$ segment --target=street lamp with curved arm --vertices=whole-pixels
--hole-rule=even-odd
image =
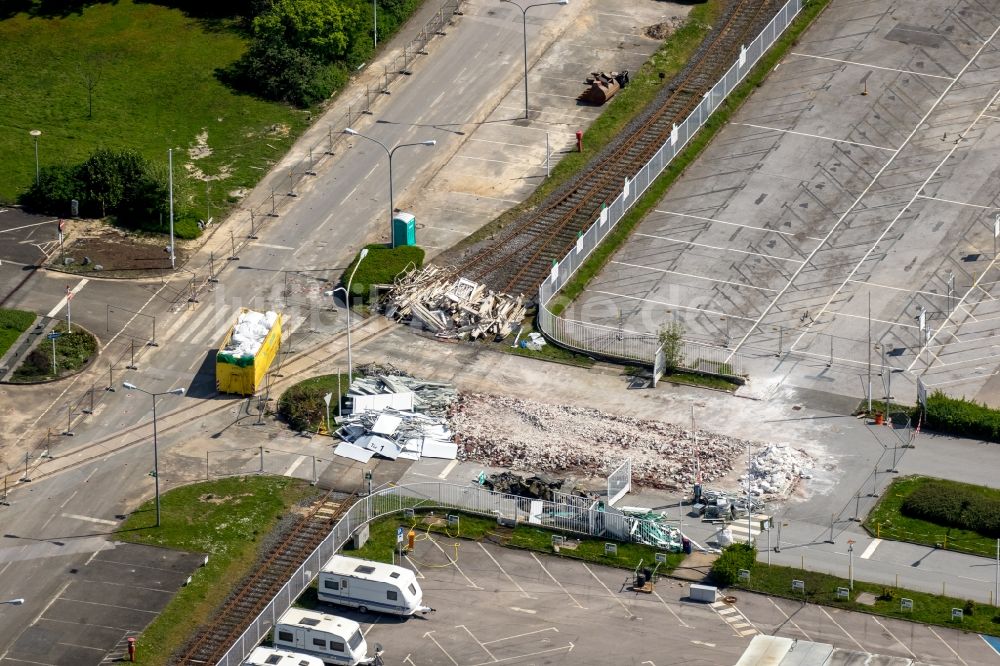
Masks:
[[[328,292],[331,297],[340,290],[344,293],[345,304],[347,309],[347,327],[348,349],[348,382],[353,381],[353,372],[351,342],[351,314],[350,291],[353,278],[360,264],[369,252],[368,248],[363,248],[360,252],[357,262],[348,279],[346,287],[338,287]]]
[[[388,156],[389,160],[389,223],[390,227],[389,232],[390,245],[394,247],[392,231],[392,221],[394,209],[392,163],[392,159],[395,152],[400,148],[418,146],[436,146],[436,140],[429,140],[411,143],[405,143],[397,145],[391,149],[379,140],[361,133],[351,128],[346,128],[342,131],[348,135],[363,138],[375,143],[382,147]]]
[[[158,397],[165,395],[184,395],[185,389],[181,387],[162,392],[149,392],[129,382],[122,382],[123,389],[138,391],[146,394],[152,397],[153,405],[153,437],[154,459],[154,468],[153,473],[155,485],[156,527],[161,525],[160,488],[158,470],[157,422],[156,407],[156,401]]]
[[[21,598],[9,599],[11,600],[0,601],[0,604],[13,605],[21,605],[25,603],[25,599]]]
[[[533,4],[523,7],[512,0],[500,0],[501,3],[507,3],[513,5],[522,11],[523,27],[524,53],[524,83],[525,113],[524,118],[528,120],[528,60],[527,43],[526,20],[527,11],[532,8],[550,5],[560,5],[564,6],[569,4],[569,0],[559,0],[552,2],[546,2]]]

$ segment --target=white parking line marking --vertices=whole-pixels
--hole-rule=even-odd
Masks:
[[[936,633],[932,627],[928,626],[928,630],[944,644],[955,656],[960,662],[966,666],[968,666],[967,662],[943,639]]]
[[[295,470],[304,462],[306,456],[300,455],[286,470],[282,476],[291,477]]]
[[[750,317],[746,317],[738,315],[732,315],[719,311],[711,310],[694,306],[687,306],[663,301],[600,290],[588,289],[585,291],[623,299],[636,300],[681,309],[698,311],[713,315],[722,316],[749,321],[755,321]],[[632,331],[624,331],[622,332],[633,333]]]
[[[877,547],[882,543],[881,539],[876,538],[869,544],[860,556],[861,559],[869,559],[875,551]]]
[[[604,582],[600,580],[589,567],[584,562],[583,566],[591,575],[607,592],[609,596],[622,606],[626,613],[628,618],[631,619],[636,617],[622,600],[610,590]]]
[[[481,648],[490,658],[494,662],[498,661],[496,657],[490,651],[465,625],[458,625],[454,628],[459,629],[463,629]]]
[[[867,64],[853,61],[834,58],[797,52],[791,52],[790,55],[830,61],[874,69],[884,70],[913,75],[955,81],[952,77],[924,73],[907,70]]]
[[[823,607],[817,606],[830,620],[834,624],[847,636],[855,643],[862,652],[867,652],[863,645],[862,645],[833,618]]]
[[[537,612],[538,611],[527,609],[525,609],[518,607],[511,606],[513,607],[509,607],[509,609],[516,612],[520,612],[528,614],[536,614]]]
[[[449,462],[447,466],[444,469],[438,476],[439,479],[445,480],[453,469],[459,464],[457,459]]]
[[[730,124],[749,127],[767,131],[789,134],[812,138],[862,147],[868,147],[889,152],[893,152],[897,149],[870,144],[842,139],[778,128],[747,123],[732,123]]]
[[[429,631],[424,634],[424,638],[429,638],[454,665],[454,666],[458,666],[458,662],[446,651],[436,639],[433,635],[434,631]]]
[[[531,553],[531,556],[542,569],[556,584],[562,591],[566,593],[578,608],[586,610],[566,588],[549,572],[534,553]]]
[[[67,305],[67,297],[65,294],[60,301],[51,309],[47,315],[47,317],[52,318]],[[90,280],[86,278],[82,278],[70,291],[71,294],[76,295]]]
[[[661,602],[679,623],[682,627],[689,628],[695,628],[692,626],[687,624],[671,607],[662,597],[659,593],[654,590],[653,593]]]
[[[487,645],[513,639],[520,638],[550,631],[558,633],[558,629],[555,627],[546,627],[546,628],[507,637],[484,642]]]
[[[42,225],[49,224],[56,221],[55,219],[42,222],[29,224],[11,228],[5,229],[0,229],[0,233],[6,233],[19,230]]]
[[[535,598],[528,594],[505,570],[487,549],[479,542],[476,543],[481,549],[498,568],[503,575],[512,583],[525,598],[531,599]]]
[[[661,236],[643,233],[636,233],[635,236],[654,238],[671,242],[727,252],[734,252],[747,255],[758,256],[774,260],[802,264],[803,261],[795,259],[779,257],[756,252],[725,247],[715,246],[677,239],[671,237]]]
[[[98,524],[115,526],[119,523],[116,521],[74,514],[62,513],[62,517],[90,522]]]
[[[831,227],[822,241],[810,253],[805,262],[801,264],[778,295],[771,301],[758,318],[757,323],[752,326],[735,346],[726,361],[731,361],[733,356],[737,353],[765,318],[773,309],[819,251],[841,226],[846,218],[858,209],[859,205],[898,156],[904,147],[908,145],[930,116],[935,111],[952,89],[956,82],[968,69],[1000,31],[999,25],[991,35],[979,48],[921,118],[891,156],[874,175],[868,184]],[[908,206],[903,208],[893,221],[886,228],[882,235],[865,254],[861,261],[854,267],[841,286],[834,293],[820,312],[820,316],[844,287],[852,278],[896,222],[907,211]],[[951,156],[958,143],[949,152],[924,183],[916,191],[910,203],[914,201],[917,195]],[[994,97],[980,115],[992,105],[996,98]]]
[[[57,593],[49,601],[33,620],[30,626],[34,626],[38,621],[47,611],[55,601],[57,601],[69,586],[72,581],[68,581],[62,585]]]
[[[79,490],[75,490],[60,506],[60,509],[62,509],[77,495],[78,491]]]
[[[618,261],[612,261],[610,263],[646,270],[670,274],[719,283],[765,291],[777,293],[777,290],[756,286],[748,283],[731,281],[714,278],[670,270]]]
[[[1000,210],[1000,208],[993,206],[987,206],[952,200],[936,197],[917,194],[917,198],[937,201],[981,209],[992,210]]]
[[[799,236],[796,233],[771,229],[764,227],[743,224],[690,214],[659,209],[655,209],[654,212],[664,214],[677,216],[705,221],[714,223],[756,230],[768,233],[772,233],[789,236]],[[824,239],[818,237],[802,236],[806,239],[820,241]]]
[[[917,655],[893,634],[884,624],[880,622],[878,618],[872,615],[872,619],[894,640],[907,652],[915,659],[917,659]]]
[[[482,663],[471,665],[474,666],[490,666],[493,664],[497,664],[514,660],[518,660],[549,653],[565,650],[570,653],[575,646],[571,641],[568,645],[556,648],[552,648],[531,653],[513,656],[495,660],[490,662],[480,662]]]
[[[480,587],[470,579],[458,565],[456,559],[452,559],[436,540],[431,541],[446,558],[466,580],[471,588],[480,590],[485,588]]]
[[[422,579],[426,578],[419,569],[410,557],[407,554],[405,557],[408,563],[414,570],[418,578]]]
[[[769,597],[767,597],[770,602],[781,615],[786,618],[787,621],[801,633],[805,636],[806,640],[812,641],[811,637],[796,623],[792,620],[790,616],[786,614],[784,610],[779,606]]]

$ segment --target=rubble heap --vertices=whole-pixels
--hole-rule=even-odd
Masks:
[[[447,270],[429,265],[400,275],[386,297],[386,315],[401,321],[407,320],[418,322],[441,338],[477,339],[481,337],[505,337],[524,319],[526,312],[522,296],[516,297],[486,289],[485,285],[462,278],[454,278]]]
[[[644,486],[660,488],[688,488],[693,484],[698,463],[704,482],[720,478],[733,468],[734,459],[747,448],[747,441],[704,431],[697,432],[698,457],[696,465],[693,433],[678,426],[663,422],[606,414],[597,410],[566,406],[556,406],[504,396],[463,393],[452,406],[449,421],[459,447],[459,458],[473,460],[492,466],[539,472],[579,471],[591,475],[604,474],[627,457],[632,460],[633,481]]]
[[[797,479],[812,477],[808,471],[812,466],[812,460],[806,453],[782,444],[771,444],[751,451],[749,492],[751,496],[764,497],[785,495],[790,492]],[[747,475],[743,473],[740,477],[741,485],[745,492],[747,486]]]
[[[414,460],[424,457],[456,459],[457,448],[444,416],[458,393],[450,384],[423,381],[401,374],[386,375],[374,374],[354,379],[346,396],[350,405],[350,414],[337,419],[338,427],[334,434],[343,441],[333,450],[336,455],[366,463],[376,454],[392,460],[399,458]]]

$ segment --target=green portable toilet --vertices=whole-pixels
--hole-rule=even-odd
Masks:
[[[415,232],[415,216],[409,213],[403,212],[398,212],[393,216],[392,225],[392,247],[404,246],[412,246],[416,245]]]

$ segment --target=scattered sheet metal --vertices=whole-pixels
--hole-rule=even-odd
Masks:
[[[363,463],[368,463],[373,456],[374,452],[346,441],[339,444],[334,450],[334,454],[340,456],[345,457]]]
[[[457,459],[458,448],[445,416],[449,407],[457,398],[457,392],[451,384],[424,381],[404,375],[394,368],[377,366],[372,369],[377,373],[387,370],[397,374],[375,374],[358,378],[349,386],[350,413],[338,419],[338,428],[334,434],[352,447],[346,448],[337,447],[334,453],[363,462],[376,455],[391,459],[419,460],[422,456],[444,459]]]

